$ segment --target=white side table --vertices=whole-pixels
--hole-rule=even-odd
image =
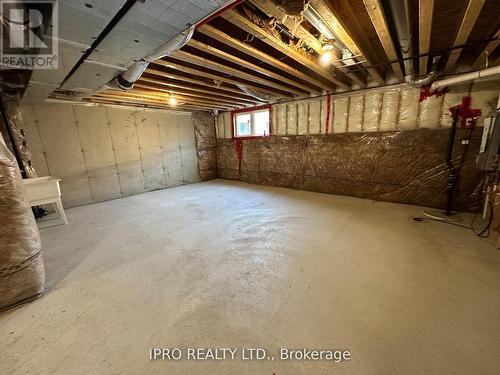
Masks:
[[[59,183],[60,179],[48,176],[24,179],[23,180],[26,194],[31,207],[41,205],[50,204],[54,204],[59,217],[60,224],[68,224],[68,223],[61,200],[61,195]],[[51,226],[44,222],[40,222],[38,226],[42,227]]]

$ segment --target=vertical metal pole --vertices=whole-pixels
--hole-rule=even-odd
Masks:
[[[447,191],[447,197],[445,209],[445,216],[452,216],[453,198],[454,192],[457,179],[457,172],[453,163],[453,151],[457,128],[457,124],[460,110],[461,109],[457,108],[454,113],[451,131],[448,145],[446,161],[450,172],[448,180]]]

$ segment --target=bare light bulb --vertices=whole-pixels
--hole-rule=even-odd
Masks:
[[[332,53],[328,51],[322,54],[320,59],[322,64],[326,65],[327,64],[331,61],[332,57]]]
[[[175,96],[171,96],[168,101],[169,104],[173,106],[177,105],[177,100]]]

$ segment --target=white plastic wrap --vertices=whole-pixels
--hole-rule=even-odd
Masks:
[[[380,121],[379,126],[379,131],[391,131],[397,129],[397,124],[399,111],[400,99],[400,89],[391,89],[383,92]]]
[[[285,104],[279,104],[274,107],[275,110],[276,108],[277,118],[277,130],[275,134],[278,135],[286,135],[287,131],[287,105]]]
[[[298,117],[297,112],[297,103],[294,102],[287,105],[287,135],[296,135],[297,133],[297,121]]]
[[[225,134],[224,121],[223,113],[219,113],[217,117],[217,138],[225,138]]]
[[[431,96],[419,103],[419,128],[436,128],[440,127],[441,112],[443,105],[443,96],[435,97],[437,96]]]
[[[320,124],[319,133],[321,134],[325,134],[326,132],[326,118],[327,104],[327,100],[328,99],[324,98],[320,100]],[[333,110],[332,112],[333,103],[331,102],[330,102],[330,107],[329,112],[330,110],[328,129],[328,133],[331,133],[332,129],[331,130],[332,125],[331,122]]]
[[[363,131],[377,131],[381,114],[382,96],[382,91],[378,90],[368,91],[365,95],[364,118]]]
[[[347,122],[349,107],[349,97],[339,97],[332,100],[333,104],[333,133],[343,133],[347,131]]]
[[[321,100],[316,99],[316,100],[309,101],[309,129],[308,133],[311,134],[320,134],[321,132]]]
[[[5,144],[0,134],[0,264],[0,309],[8,308],[37,297],[44,291],[44,266],[42,258],[41,243],[38,229],[25,193],[18,165],[14,157]]]
[[[309,102],[307,101],[301,101],[297,103],[297,135],[307,135],[308,133],[309,115]]]
[[[348,132],[359,132],[363,130],[364,104],[364,95],[356,95],[350,97],[349,111],[348,120]]]
[[[232,138],[232,126],[233,128],[232,121],[232,117],[231,112],[225,112],[223,113],[224,131],[224,138]]]
[[[400,101],[398,123],[398,128],[402,130],[411,129],[415,129],[417,126],[419,93],[419,89],[410,87],[406,87],[401,89],[400,96],[401,97]]]

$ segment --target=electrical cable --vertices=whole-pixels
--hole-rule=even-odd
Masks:
[[[473,218],[468,226],[466,225],[458,224],[458,223],[441,219],[426,217],[414,217],[413,220],[418,222],[427,221],[434,221],[455,226],[463,228],[472,230],[475,235],[481,238],[485,238],[489,237],[491,224],[493,220],[493,205],[489,201],[490,213],[487,224],[484,228],[479,231],[475,229],[474,224],[477,218],[478,214],[476,211]]]

